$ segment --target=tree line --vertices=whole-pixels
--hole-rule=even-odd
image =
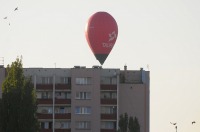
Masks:
[[[140,132],[140,127],[137,117],[132,118],[134,117],[130,116],[129,118],[127,113],[122,114],[120,115],[119,124],[118,123],[119,128],[118,132]]]
[[[32,83],[31,82],[31,78],[26,78],[23,73],[22,60],[18,58],[17,58],[15,62],[13,62],[10,67],[10,65],[7,66],[6,71],[7,75],[2,85],[2,98],[0,101],[0,132],[38,132],[39,130],[39,124],[36,117],[37,107],[35,91]]]

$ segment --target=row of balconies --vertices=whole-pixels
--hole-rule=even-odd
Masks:
[[[71,99],[55,99],[55,104],[71,104]],[[37,99],[39,105],[40,104],[53,104],[53,99]]]
[[[37,84],[36,87],[37,90],[53,90],[53,84]],[[55,89],[58,90],[70,90],[71,89],[71,85],[69,84],[55,84]]]
[[[64,114],[55,114],[55,119],[71,119],[71,113],[66,113]],[[38,119],[52,119],[53,118],[53,114],[44,114],[38,113],[37,115]]]
[[[101,99],[101,104],[104,105],[117,105],[117,99]],[[69,104],[70,106],[71,102],[71,99],[55,99],[55,104]],[[36,99],[38,100],[38,104],[53,104],[53,100],[51,99]]]
[[[55,132],[71,132],[71,129],[55,129]],[[101,132],[116,132],[116,130],[114,129],[101,129]],[[40,130],[40,132],[53,132],[53,130],[51,129],[44,129]]]
[[[101,114],[101,119],[108,120],[116,120],[117,119],[117,115],[115,114]],[[71,113],[66,113],[64,114],[55,114],[55,119],[71,119]],[[53,118],[53,114],[44,114],[38,113],[37,115],[38,119],[52,119]]]
[[[55,132],[71,132],[71,129],[55,129]],[[51,129],[41,129],[40,132],[53,132],[53,130]]]
[[[51,84],[37,84],[36,87],[37,90],[53,90],[53,85]],[[58,90],[71,90],[71,85],[69,84],[55,84],[55,89]],[[101,86],[101,90],[117,90],[117,85],[112,85],[102,84]]]

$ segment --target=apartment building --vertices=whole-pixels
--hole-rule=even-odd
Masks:
[[[38,102],[38,108],[37,115],[41,128],[41,132],[117,132],[119,117],[121,114],[128,113],[129,116],[137,117],[139,121],[141,132],[149,132],[149,117],[150,119],[149,110],[150,101],[149,92],[149,72],[142,69],[138,70],[128,70],[126,65],[123,70],[111,68],[105,69],[99,66],[94,66],[91,68],[87,68],[83,66],[75,66],[72,68],[24,68],[24,75],[31,78],[35,88]],[[2,83],[5,78],[6,72],[5,67],[0,67],[0,98],[1,96]]]

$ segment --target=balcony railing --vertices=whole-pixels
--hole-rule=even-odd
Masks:
[[[55,119],[71,119],[71,113],[65,113],[63,114],[55,114]]]
[[[53,84],[37,84],[36,87],[37,90],[53,90]]]
[[[71,132],[71,130],[69,129],[55,129],[55,132]],[[53,130],[51,129],[41,129],[40,132],[53,132]]]
[[[101,99],[101,104],[108,105],[117,105],[117,99]]]
[[[55,99],[55,104],[71,104],[71,99]],[[53,99],[37,99],[39,105],[40,104],[53,104]]]
[[[39,90],[53,90],[53,84],[36,84],[36,89]],[[71,90],[71,85],[69,84],[55,84],[55,90]]]
[[[52,119],[53,118],[52,114],[47,114],[37,113],[37,118],[40,119]]]
[[[117,132],[117,130],[115,129],[101,129],[101,131],[99,132]]]
[[[51,99],[37,99],[39,105],[40,104],[53,104],[53,100]]]
[[[40,129],[40,132],[53,132],[53,130],[51,129]]]
[[[71,132],[71,129],[55,129],[55,132]]]
[[[106,120],[116,120],[117,118],[117,114],[116,113],[114,114],[101,114],[101,119]]]
[[[71,85],[69,84],[56,84],[55,87],[56,90],[71,90]]]
[[[55,99],[55,104],[71,104],[71,99]]]
[[[117,90],[117,85],[109,84],[101,84],[101,90]]]
[[[56,112],[55,117],[55,119],[71,119],[71,113],[67,113],[57,114]],[[53,114],[49,114],[37,113],[38,120],[39,119],[52,119],[53,118]]]

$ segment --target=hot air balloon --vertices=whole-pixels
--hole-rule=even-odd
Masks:
[[[105,12],[97,12],[91,16],[88,21],[86,27],[85,34],[88,44],[96,58],[100,63],[102,66],[112,49],[115,44],[118,34],[118,28],[117,24],[115,20],[109,13]]]

